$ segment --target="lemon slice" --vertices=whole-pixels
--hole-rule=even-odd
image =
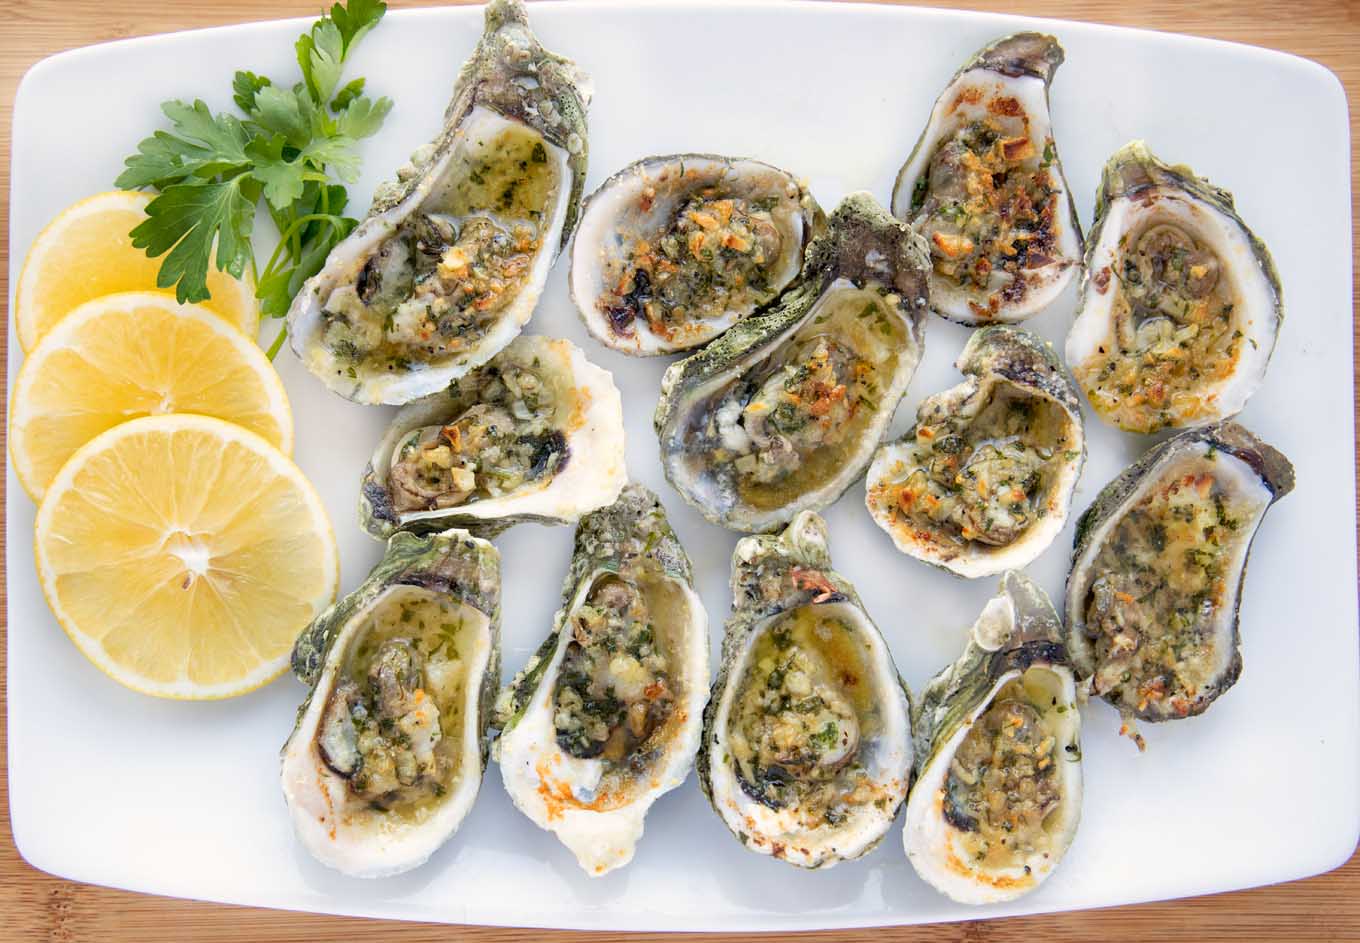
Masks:
[[[334,535],[320,498],[295,464],[257,434],[215,418],[184,414],[144,417],[111,428],[78,450],[55,478],[38,511],[35,528],[35,558],[40,583],[53,614],[80,651],[110,677],[132,689],[155,696],[184,699],[222,698],[249,692],[282,672],[295,638],[336,595],[338,558]]]
[[[205,414],[234,422],[262,435],[287,454],[292,451],[293,425],[287,397],[278,375],[258,345],[199,305],[178,305],[172,298],[148,291],[105,296],[80,306],[51,330],[26,358],[18,374],[10,402],[9,447],[16,471],[25,490],[37,501],[66,460],[83,444],[112,426],[139,416],[176,412]]]
[[[148,258],[142,250],[132,247],[129,232],[146,219],[145,210],[153,195],[134,191],[113,191],[92,196],[65,209],[38,236],[29,251],[18,279],[14,310],[18,337],[24,352],[31,350],[58,321],[80,304],[100,296],[123,291],[155,290],[174,298],[174,289],[157,289],[157,274],[162,260]],[[255,287],[249,275],[239,281],[212,266],[206,279],[211,298],[204,305],[254,340],[258,329],[258,306],[254,296]]]

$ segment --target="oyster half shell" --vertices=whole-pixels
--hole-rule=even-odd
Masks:
[[[1181,433],[1157,445],[1107,485],[1079,520],[1066,594],[1067,647],[1092,692],[1110,702],[1128,720],[1164,721],[1199,714],[1236,682],[1242,669],[1238,615],[1249,550],[1267,508],[1294,488],[1294,471],[1287,458],[1236,423],[1226,422]]]
[[[733,610],[726,624],[721,665],[704,716],[704,738],[698,761],[700,785],[724,823],[749,850],[812,870],[867,854],[884,837],[908,791],[912,759],[909,701],[886,644],[849,582],[831,569],[825,522],[812,511],[800,512],[782,534],[746,537],[738,542],[733,558]]]
[[[486,33],[460,73],[438,138],[417,152],[392,183],[378,189],[368,217],[331,252],[321,270],[298,291],[288,315],[289,342],[306,367],[335,392],[360,403],[401,404],[436,391],[500,351],[519,333],[534,309],[552,265],[574,227],[586,171],[588,80],[570,61],[545,51],[529,29],[522,0],[493,0],[486,8]]]
[[[806,243],[824,226],[823,213],[803,183],[787,172],[757,160],[706,154],[680,154],[644,158],[616,173],[585,201],[571,256],[570,284],[572,297],[590,333],[604,345],[631,355],[658,355],[700,347],[742,319],[772,302],[799,274]]]
[[[417,867],[454,834],[474,802],[487,760],[490,711],[499,677],[500,558],[492,545],[459,530],[421,537],[402,532],[392,537],[382,560],[359,587],[320,615],[297,641],[292,658],[293,671],[310,689],[281,757],[283,789],[300,842],[322,863],[352,876],[381,877]]]
[[[1025,566],[1046,549],[1065,524],[1085,456],[1084,428],[1076,389],[1048,342],[1028,331],[1003,324],[981,328],[972,335],[956,363],[966,382],[926,399],[918,409],[917,423],[901,440],[879,447],[867,476],[866,504],[876,523],[889,534],[900,551],[968,578]]]
[[[812,241],[800,280],[770,309],[740,322],[704,350],[667,369],[654,419],[665,475],[682,496],[712,522],[739,531],[767,531],[781,526],[802,509],[819,510],[834,502],[864,472],[922,356],[928,260],[921,238],[886,212],[866,193],[847,196],[830,218],[827,232]]]
[[[1000,593],[988,602],[975,623],[963,655],[930,682],[922,695],[915,724],[917,772],[905,815],[904,845],[916,873],[938,890],[960,903],[981,904],[1013,900],[1036,889],[1059,863],[1075,836],[1083,797],[1077,684],[1061,640],[1062,625],[1045,592],[1021,573],[1009,570],[1001,579]]]
[[[502,692],[497,704],[497,725],[503,729],[494,749],[506,788],[516,806],[539,827],[553,831],[590,875],[597,876],[629,863],[643,831],[644,817],[656,799],[686,779],[698,748],[708,676],[707,616],[692,586],[691,565],[654,494],[639,485],[628,485],[615,504],[587,515],[579,524],[562,606],[545,643]]]
[[[456,380],[448,388],[406,405],[396,413],[363,475],[360,491],[360,522],[372,536],[383,539],[399,528],[423,533],[460,525],[487,537],[519,522],[571,523],[585,513],[613,502],[627,481],[621,398],[609,372],[590,363],[572,342],[526,334],[517,338],[491,361]]]
[[[1080,309],[1066,341],[1066,358],[1097,415],[1107,422],[1129,432],[1152,433],[1164,428],[1200,427],[1237,414],[1261,384],[1283,319],[1280,282],[1268,250],[1236,213],[1231,194],[1199,177],[1186,167],[1168,165],[1154,156],[1140,140],[1117,150],[1104,167],[1080,294]]]
[[[899,173],[892,199],[893,214],[915,226],[930,242],[933,267],[930,288],[931,308],[943,317],[969,325],[1019,321],[1040,312],[1057,297],[1081,266],[1082,238],[1071,193],[1064,176],[1053,133],[1047,90],[1065,54],[1054,37],[1028,32],[1005,37],[982,49],[961,69],[937,99],[924,132]]]

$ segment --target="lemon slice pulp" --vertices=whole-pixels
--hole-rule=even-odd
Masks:
[[[158,289],[156,279],[162,260],[149,258],[131,244],[130,231],[146,219],[145,210],[153,195],[135,191],[111,191],[87,198],[65,209],[41,232],[30,249],[18,279],[14,310],[19,343],[26,353],[67,314],[85,302],[107,294],[138,290],[155,290],[174,299],[174,288]],[[212,266],[206,280],[211,298],[204,305],[253,340],[258,330],[258,307],[249,273],[240,281]]]
[[[113,679],[144,694],[183,699],[223,698],[251,691],[282,673],[297,634],[334,598],[338,579],[338,558],[333,531],[319,497],[297,466],[259,435],[218,419],[191,414],[142,417],[109,429],[79,449],[57,475],[39,507],[35,530],[35,555],[40,584],[58,622],[84,655]]]

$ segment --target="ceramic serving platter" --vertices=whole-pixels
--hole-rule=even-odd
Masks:
[[[1147,753],[1117,736],[1118,716],[1101,702],[1085,709],[1083,822],[1066,861],[1037,893],[1007,906],[971,909],[947,901],[914,876],[902,850],[899,827],[868,857],[813,874],[749,853],[729,834],[691,779],[654,806],[634,863],[599,880],[584,876],[567,850],[512,809],[494,766],[464,827],[425,867],[378,882],[347,879],[315,863],[294,839],[278,782],[278,753],[304,689],[289,676],[237,701],[193,704],[157,701],[120,688],[82,659],[46,610],[31,558],[34,509],[9,473],[7,517],[10,796],[15,842],[32,865],[71,879],[148,892],[270,907],[451,922],[626,929],[785,929],[911,923],[1084,908],[1205,893],[1302,877],[1339,865],[1353,850],[1360,827],[1360,675],[1357,658],[1349,160],[1346,99],[1336,78],[1318,65],[1271,51],[1170,35],[1000,16],[846,4],[731,2],[572,2],[533,4],[530,19],[547,47],[573,57],[594,76],[588,189],[639,156],[690,150],[755,156],[802,174],[828,210],[847,192],[867,188],[883,201],[937,94],[963,59],[987,41],[1020,28],[1052,31],[1068,50],[1051,94],[1059,149],[1085,223],[1105,156],[1134,136],[1234,191],[1242,215],[1274,251],[1288,312],[1267,381],[1240,419],[1295,462],[1299,487],[1269,514],[1257,538],[1243,603],[1244,678],[1203,717],[1145,729]],[[230,107],[230,76],[239,67],[283,79],[295,75],[293,43],[308,21],[292,20],[132,40],[68,52],[38,64],[22,82],[14,114],[10,278],[42,225],[69,202],[112,186],[123,159],[160,121],[162,99],[200,97],[215,109]],[[858,485],[827,512],[835,564],[858,588],[914,690],[955,657],[994,580],[965,582],[903,557],[871,523]],[[366,39],[349,72],[396,102],[383,132],[363,145],[364,176],[351,190],[356,204],[436,130],[456,72],[481,32],[479,7],[394,12]],[[615,376],[624,398],[631,475],[659,492],[695,564],[715,652],[729,600],[728,563],[737,535],[704,523],[662,479],[651,421],[664,360],[628,360],[589,339],[569,304],[559,263],[529,329],[570,338]],[[323,494],[340,542],[343,590],[353,588],[381,553],[356,525],[357,476],[391,411],[350,404],[327,392],[285,351],[278,360],[297,420],[296,460]],[[570,553],[571,529],[519,526],[496,540],[504,559],[505,672],[517,670],[548,630]],[[967,330],[930,319],[924,360],[898,413],[893,434],[905,430],[921,397],[958,382],[952,366]],[[1150,442],[1110,430],[1088,414],[1090,457],[1075,498],[1078,511]],[[1057,599],[1070,555],[1071,526],[1029,570]],[[1028,325],[1061,345],[1076,303],[1074,288]],[[10,333],[9,378],[22,356]]]

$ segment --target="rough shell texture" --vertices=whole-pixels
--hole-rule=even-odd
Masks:
[[[798,278],[806,245],[826,228],[825,214],[803,182],[788,172],[756,159],[701,153],[681,153],[642,158],[612,175],[581,204],[581,224],[571,251],[569,286],[571,297],[589,332],[602,344],[629,355],[653,356],[691,350],[711,341],[746,315],[731,310],[696,328],[680,339],[661,337],[635,320],[628,334],[620,334],[600,307],[605,256],[615,250],[616,228],[625,215],[633,220],[640,235],[647,230],[643,221],[664,213],[668,224],[681,204],[701,188],[754,200],[775,199],[791,217],[790,222],[799,225],[801,239],[791,248],[790,272],[772,286],[776,295]],[[770,301],[755,310],[769,307]]]
[[[713,523],[742,531],[768,531],[787,523],[800,510],[819,510],[831,504],[863,474],[917,366],[922,353],[929,259],[924,241],[906,225],[891,217],[867,192],[849,195],[830,216],[827,232],[811,242],[800,278],[770,310],[742,321],[697,354],[673,364],[664,375],[654,423],[660,442],[663,471],[682,497]],[[841,278],[860,288],[875,282],[899,295],[897,306],[910,341],[900,353],[894,391],[886,391],[877,405],[878,413],[852,459],[844,463],[833,480],[772,512],[758,512],[732,494],[728,507],[716,507],[688,481],[684,460],[695,391],[725,376],[735,377],[758,364],[802,324],[819,299]]]
[[[400,204],[416,187],[425,171],[456,143],[460,121],[478,105],[533,128],[568,153],[572,176],[567,215],[559,241],[559,250],[566,245],[577,221],[588,161],[586,112],[592,94],[589,78],[570,60],[545,50],[530,29],[523,0],[493,0],[486,7],[484,36],[459,72],[451,101],[444,114],[444,129],[431,146],[422,150],[396,181],[381,185],[375,193],[369,215],[378,215]]]
[[[887,719],[884,737],[902,739],[887,745],[887,752],[900,759],[897,802],[882,810],[881,829],[864,836],[861,845],[846,853],[815,847],[806,858],[795,857],[793,848],[780,848],[774,841],[762,846],[752,835],[738,836],[748,848],[777,856],[805,868],[830,867],[846,857],[859,857],[873,849],[883,838],[908,792],[912,762],[911,694],[900,677],[877,628],[869,617],[851,582],[832,569],[826,523],[816,512],[803,511],[778,535],[763,534],[743,537],[734,551],[731,581],[733,605],[725,625],[720,665],[704,715],[704,734],[696,765],[701,789],[725,823],[736,832],[720,807],[725,798],[714,791],[715,749],[722,753],[725,732],[718,729],[718,714],[740,680],[744,656],[758,634],[774,617],[811,605],[844,603],[860,613],[860,631],[873,632],[881,646],[882,664],[875,666],[886,687],[879,696]],[[891,718],[900,712],[901,730],[894,730]]]
[[[1092,649],[1085,639],[1084,605],[1089,586],[1087,566],[1099,547],[1092,541],[1123,512],[1127,505],[1144,489],[1156,483],[1162,468],[1185,450],[1204,445],[1242,460],[1260,479],[1261,483],[1272,493],[1271,504],[1291,492],[1296,478],[1292,465],[1283,454],[1234,422],[1227,421],[1211,426],[1187,430],[1159,443],[1107,484],[1077,522],[1073,551],[1073,564],[1066,585],[1066,642],[1071,658],[1083,678],[1089,678],[1097,670]],[[1220,695],[1238,681],[1242,668],[1238,622],[1252,534],[1242,558],[1240,575],[1228,618],[1232,657],[1225,671],[1203,688],[1190,708],[1189,715],[1201,713]],[[1169,719],[1162,714],[1142,712],[1135,715],[1151,722]]]
[[[563,592],[563,601],[548,638],[498,698],[495,723],[503,729],[494,749],[505,785],[515,805],[539,827],[553,831],[592,877],[628,864],[641,837],[646,814],[657,797],[680,785],[689,773],[700,741],[703,703],[708,691],[708,656],[707,615],[692,587],[691,566],[655,495],[640,485],[629,485],[614,504],[585,516],[578,525],[575,550]],[[554,697],[567,645],[572,636],[569,619],[603,576],[613,575],[644,590],[662,580],[673,584],[668,591],[650,597],[663,605],[648,610],[649,627],[673,643],[668,650],[666,687],[674,693],[675,703],[664,724],[619,768],[595,758],[579,758],[564,752],[557,738]]]
[[[1207,207],[1247,249],[1264,287],[1260,289],[1267,309],[1249,314],[1238,311],[1243,320],[1239,328],[1253,344],[1250,353],[1221,385],[1218,396],[1222,404],[1215,412],[1208,412],[1194,425],[1206,425],[1234,415],[1261,384],[1284,319],[1283,295],[1279,275],[1268,249],[1236,212],[1232,193],[1196,175],[1187,165],[1171,165],[1154,156],[1142,140],[1132,141],[1114,153],[1105,164],[1096,198],[1095,217],[1087,245],[1080,288],[1078,310],[1065,348],[1067,362],[1080,377],[1080,364],[1093,354],[1105,325],[1092,320],[1104,319],[1105,299],[1111,276],[1106,260],[1113,258],[1114,246],[1122,246],[1124,232],[1104,232],[1111,223],[1111,208],[1122,201],[1149,206],[1162,194],[1179,195]],[[1244,260],[1228,259],[1229,266],[1240,266]],[[1157,429],[1129,428],[1125,431],[1152,432]],[[1101,410],[1096,410],[1103,420],[1110,421]]]
[[[927,882],[957,901],[974,904],[1012,900],[1035,889],[1059,862],[1075,837],[1082,801],[1080,722],[1075,681],[1062,638],[1062,624],[1047,595],[1021,572],[1007,571],[1000,580],[1000,593],[988,603],[974,625],[962,656],[930,680],[922,695],[914,722],[916,779],[905,816],[904,843],[912,866]],[[1061,808],[1048,812],[1043,825],[1053,844],[997,869],[975,861],[961,862],[954,846],[957,828],[937,799],[946,789],[951,764],[974,722],[986,711],[1007,679],[1019,677],[1034,667],[1047,670],[1053,683],[1044,686],[1054,697],[1053,712],[1046,714],[1049,735],[1055,737],[1056,771],[1062,785]]]
[[[1055,37],[1035,32],[1023,32],[1000,38],[977,52],[957,71],[935,103],[929,121],[898,174],[892,197],[892,212],[900,219],[911,221],[915,189],[926,174],[935,149],[941,143],[946,122],[972,113],[967,106],[961,109],[950,98],[970,89],[981,90],[985,99],[998,81],[1020,93],[1017,100],[1031,102],[1030,134],[1041,153],[1052,131],[1049,97],[1051,83],[1066,55]],[[1058,200],[1056,225],[1060,228],[1054,265],[1041,269],[1020,302],[1003,307],[991,320],[1015,322],[1033,315],[1050,303],[1077,272],[1082,252],[1082,232],[1074,200],[1055,146],[1052,163]],[[969,307],[962,293],[937,290],[932,295],[932,309],[941,316],[970,326],[987,322]],[[1029,95],[1022,92],[1029,80],[1038,80],[1042,87]]]
[[[558,639],[566,615],[582,582],[601,573],[622,573],[639,566],[655,567],[667,578],[686,586],[693,586],[692,563],[675,534],[656,495],[642,485],[628,484],[615,503],[584,516],[578,523],[571,562],[562,590],[562,606],[555,617],[552,632],[503,692],[496,706],[496,725],[504,733],[513,728],[538,686]]]
[[[1006,325],[990,325],[974,331],[955,365],[967,378],[963,384],[925,399],[918,410],[917,423],[933,421],[956,413],[965,403],[1001,381],[1057,404],[1070,419],[1069,433],[1077,440],[1070,456],[1062,456],[1060,476],[1050,490],[1044,516],[1008,545],[996,548],[974,544],[959,550],[952,539],[943,538],[928,528],[910,527],[875,503],[875,490],[885,486],[891,465],[902,457],[916,436],[915,425],[900,440],[879,448],[869,473],[866,503],[877,524],[889,532],[898,549],[923,561],[971,578],[1027,565],[1049,545],[1067,521],[1073,493],[1086,458],[1084,426],[1077,389],[1050,343],[1030,331]]]
[[[292,733],[281,751],[282,786],[299,840],[323,863],[355,877],[378,877],[398,873],[420,865],[456,831],[474,802],[488,759],[490,713],[499,677],[500,556],[489,543],[457,530],[421,537],[401,532],[393,537],[382,560],[359,587],[321,614],[299,638],[292,656],[293,671],[309,688]],[[348,780],[336,772],[318,746],[318,733],[329,699],[349,652],[350,641],[390,590],[415,587],[458,602],[485,616],[469,651],[465,649],[466,685],[458,695],[461,730],[444,730],[442,738],[457,743],[462,761],[418,821],[388,817],[385,809],[354,797]]]
[[[491,0],[485,11],[485,31],[472,55],[461,68],[440,134],[413,155],[411,163],[397,170],[397,179],[377,187],[369,214],[352,233],[333,248],[322,268],[299,289],[288,312],[289,343],[295,354],[333,392],[360,403],[400,405],[433,392],[491,358],[520,332],[532,313],[551,266],[575,226],[586,174],[587,154],[586,112],[590,98],[589,79],[569,60],[546,51],[529,28],[523,0]],[[497,320],[476,343],[430,360],[422,367],[357,378],[323,343],[323,308],[336,288],[357,278],[366,262],[435,189],[441,174],[464,141],[467,128],[488,117],[528,126],[541,133],[567,176],[565,197],[559,197],[550,222],[542,245],[535,253],[526,280],[498,311]]]
[[[937,747],[946,742],[962,723],[968,722],[1002,675],[1014,670],[1023,670],[1036,663],[1060,666],[1070,664],[1064,644],[1062,623],[1046,593],[1020,571],[1007,571],[1000,580],[1001,594],[1008,602],[1014,620],[999,624],[979,622],[959,659],[936,675],[921,693],[915,716],[916,768],[918,772],[936,758]]]
[[[609,372],[587,361],[583,352],[568,340],[527,334],[517,338],[479,371],[495,370],[509,362],[559,375],[571,388],[576,400],[561,427],[567,445],[566,459],[546,485],[531,484],[509,494],[434,511],[400,513],[395,507],[387,479],[392,455],[406,435],[421,427],[450,422],[476,403],[443,390],[404,406],[392,419],[360,481],[359,522],[370,535],[383,540],[398,529],[424,533],[462,526],[482,537],[492,537],[515,524],[529,522],[552,524],[571,523],[584,513],[613,502],[626,482],[625,443],[621,397]]]

